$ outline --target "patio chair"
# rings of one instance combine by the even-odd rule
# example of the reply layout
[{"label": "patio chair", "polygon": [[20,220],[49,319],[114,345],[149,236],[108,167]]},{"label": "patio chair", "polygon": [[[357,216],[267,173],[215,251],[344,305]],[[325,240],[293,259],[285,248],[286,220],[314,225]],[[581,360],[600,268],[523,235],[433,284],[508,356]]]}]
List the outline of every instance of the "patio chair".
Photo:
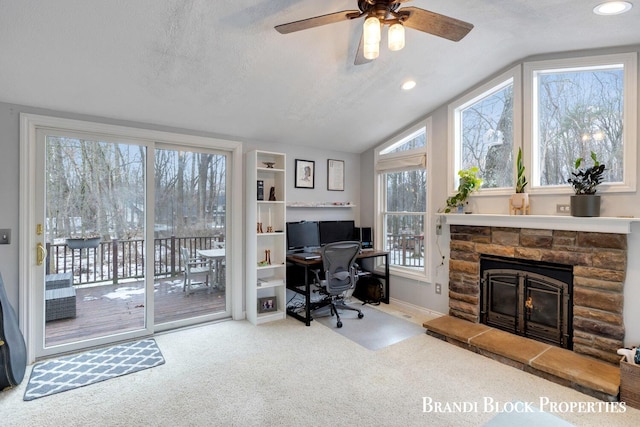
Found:
[{"label": "patio chair", "polygon": [[[208,288],[210,288],[210,284],[209,279],[212,274],[211,262],[205,258],[197,257],[191,257],[188,248],[180,247],[181,255],[184,266],[184,274],[183,291],[188,295],[191,293],[193,285],[199,287],[203,285]],[[205,274],[205,281],[196,281],[193,276]]]}]

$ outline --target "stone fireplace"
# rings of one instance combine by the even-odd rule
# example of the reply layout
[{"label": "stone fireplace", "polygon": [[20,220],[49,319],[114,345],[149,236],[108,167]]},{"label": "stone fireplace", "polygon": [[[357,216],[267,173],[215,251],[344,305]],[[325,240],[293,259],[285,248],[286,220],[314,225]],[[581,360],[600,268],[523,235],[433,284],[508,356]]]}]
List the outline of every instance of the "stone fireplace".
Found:
[{"label": "stone fireplace", "polygon": [[[571,317],[566,321],[572,328],[566,348],[615,364],[620,360],[615,351],[623,346],[625,332],[623,318],[623,290],[627,261],[627,235],[622,233],[578,231],[549,228],[522,228],[487,225],[452,224],[448,219],[450,225],[449,304],[449,314],[476,323],[481,322],[481,290],[480,261],[482,256],[487,256],[568,266],[572,275],[571,287],[572,301],[567,310]],[[460,215],[460,217],[471,217],[475,215]]]}]

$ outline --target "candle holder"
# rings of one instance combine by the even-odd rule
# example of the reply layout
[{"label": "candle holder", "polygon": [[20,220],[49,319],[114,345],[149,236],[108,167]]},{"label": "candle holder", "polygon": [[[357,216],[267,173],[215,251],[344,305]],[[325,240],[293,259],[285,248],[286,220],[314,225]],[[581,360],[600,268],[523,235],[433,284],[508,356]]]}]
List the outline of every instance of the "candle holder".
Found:
[{"label": "candle holder", "polygon": [[258,222],[257,225],[257,233],[263,233],[262,223],[260,222]]},{"label": "candle holder", "polygon": [[271,265],[270,252],[270,250],[265,250],[265,259],[259,262],[258,265],[261,266]]}]

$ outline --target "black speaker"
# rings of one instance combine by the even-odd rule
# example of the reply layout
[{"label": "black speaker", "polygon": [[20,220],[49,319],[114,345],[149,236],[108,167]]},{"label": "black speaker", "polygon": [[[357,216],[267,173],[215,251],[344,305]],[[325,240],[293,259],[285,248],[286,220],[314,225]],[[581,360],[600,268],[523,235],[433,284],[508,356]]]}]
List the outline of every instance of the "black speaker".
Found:
[{"label": "black speaker", "polygon": [[363,227],[358,229],[359,239],[360,240],[362,245],[362,249],[372,249],[373,247],[373,243],[372,228],[370,227]]},{"label": "black speaker", "polygon": [[262,201],[264,200],[264,181],[262,180],[258,180],[257,183],[257,200]]}]

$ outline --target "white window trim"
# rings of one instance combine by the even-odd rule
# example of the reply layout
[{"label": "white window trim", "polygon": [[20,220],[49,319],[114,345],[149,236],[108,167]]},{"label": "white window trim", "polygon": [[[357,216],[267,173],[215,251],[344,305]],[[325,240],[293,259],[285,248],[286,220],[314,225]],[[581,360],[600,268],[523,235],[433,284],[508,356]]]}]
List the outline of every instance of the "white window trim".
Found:
[{"label": "white window trim", "polygon": [[524,103],[523,152],[528,153],[524,158],[526,170],[530,171],[530,184],[528,192],[532,194],[574,194],[569,184],[564,185],[542,186],[536,184],[539,180],[539,170],[537,166],[537,149],[532,142],[536,139],[534,122],[537,106],[534,89],[536,82],[535,73],[539,71],[570,70],[579,68],[605,66],[619,64],[624,65],[624,102],[623,111],[624,125],[623,129],[624,165],[624,183],[603,183],[598,188],[598,193],[631,192],[636,192],[637,114],[637,52],[628,53],[557,59],[523,63],[524,85],[523,89],[525,104]]},{"label": "white window trim", "polygon": [[[449,131],[448,158],[449,170],[454,171],[447,176],[447,186],[450,197],[456,193],[458,182],[458,171],[460,170],[461,152],[460,135],[457,131],[460,127],[460,111],[465,108],[492,93],[500,90],[509,84],[513,84],[513,131],[514,139],[513,143],[514,157],[515,160],[518,149],[521,145],[519,143],[522,130],[522,65],[516,65],[467,93],[448,105],[448,125]],[[515,178],[514,179],[514,186],[497,188],[482,188],[473,194],[475,196],[484,196],[507,195],[513,194],[515,190]],[[513,168],[515,177],[516,164],[514,159]]]},{"label": "white window trim", "polygon": [[[384,184],[383,175],[388,172],[392,172],[394,169],[379,170],[378,165],[380,161],[385,160],[415,159],[421,156],[426,156],[426,165],[427,175],[432,169],[432,118],[428,117],[423,121],[409,128],[377,147],[374,151],[374,168],[376,172],[374,199],[375,213],[375,226],[374,235],[375,247],[384,248],[384,237],[381,232],[376,232],[384,229],[382,214],[387,201],[382,197],[381,190]],[[425,284],[431,282],[433,273],[432,262],[432,248],[433,244],[430,230],[435,229],[431,225],[433,215],[431,214],[433,202],[432,196],[433,192],[431,183],[434,181],[427,176],[427,187],[426,210],[423,218],[425,242],[424,267],[421,272],[412,269],[389,265],[390,274],[414,280]],[[412,150],[384,154],[384,152],[391,149],[395,146],[407,141],[423,130],[426,135],[426,146]]]}]

